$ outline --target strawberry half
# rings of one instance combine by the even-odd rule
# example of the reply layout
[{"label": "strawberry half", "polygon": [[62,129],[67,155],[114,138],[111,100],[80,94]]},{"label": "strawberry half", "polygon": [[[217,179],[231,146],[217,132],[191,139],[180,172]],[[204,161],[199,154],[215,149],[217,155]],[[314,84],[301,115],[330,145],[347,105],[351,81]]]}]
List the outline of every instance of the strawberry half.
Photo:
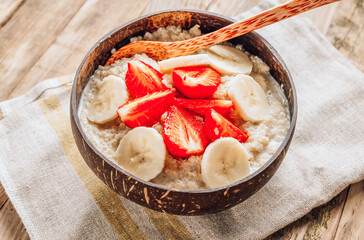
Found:
[{"label": "strawberry half", "polygon": [[129,92],[133,98],[138,98],[149,94],[167,89],[165,85],[162,83],[163,75],[158,71],[151,66],[147,64],[140,60],[133,60],[128,63],[128,69],[126,73],[125,82]]},{"label": "strawberry half", "polygon": [[245,142],[248,140],[248,136],[246,132],[242,131],[240,128],[235,125],[218,113],[215,110],[211,109],[207,115],[206,113],[204,127],[206,135],[210,138],[211,141],[214,141],[220,138],[225,137],[231,137],[236,139],[240,142]]},{"label": "strawberry half", "polygon": [[160,120],[161,116],[169,107],[173,101],[174,97],[174,91],[170,90],[165,91],[157,92],[147,95],[143,97],[134,99],[120,106],[117,112],[121,119],[128,127],[133,128],[137,127],[142,126],[150,127]]},{"label": "strawberry half", "polygon": [[167,110],[167,116],[164,122],[163,129],[163,135],[164,141],[166,145],[167,150],[173,155],[177,157],[187,157],[193,155],[198,155],[203,153],[207,144],[208,144],[208,139],[205,134],[203,124],[201,121],[197,120],[195,115],[183,109],[173,105]]},{"label": "strawberry half", "polygon": [[202,116],[203,117],[208,113],[210,109],[214,109],[214,110],[222,115],[226,115],[230,110],[233,106],[233,105],[232,101],[228,100],[205,99],[191,99],[179,98],[175,98],[174,102],[174,106],[175,105],[182,107],[191,111],[198,115]]},{"label": "strawberry half", "polygon": [[205,66],[190,66],[186,67],[175,68],[173,71],[173,82],[175,87],[184,95],[190,98],[206,98],[212,95],[217,89],[221,82],[221,78],[219,73],[211,67]]}]

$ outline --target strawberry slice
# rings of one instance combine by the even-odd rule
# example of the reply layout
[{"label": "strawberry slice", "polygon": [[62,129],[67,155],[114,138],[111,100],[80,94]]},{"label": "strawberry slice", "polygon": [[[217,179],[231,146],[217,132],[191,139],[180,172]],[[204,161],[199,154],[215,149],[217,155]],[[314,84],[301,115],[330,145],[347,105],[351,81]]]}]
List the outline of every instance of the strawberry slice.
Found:
[{"label": "strawberry slice", "polygon": [[128,69],[126,73],[125,82],[129,92],[133,98],[138,98],[154,92],[161,91],[167,89],[165,85],[162,83],[163,75],[158,71],[151,66],[140,60],[133,60],[128,63]]},{"label": "strawberry slice", "polygon": [[205,119],[204,127],[206,135],[210,138],[211,141],[214,141],[220,138],[225,137],[231,137],[236,139],[240,142],[245,142],[248,140],[248,136],[246,132],[242,131],[240,128],[235,125],[218,113],[214,110],[212,109],[206,114]]},{"label": "strawberry slice", "polygon": [[221,82],[221,78],[218,72],[212,68],[207,66],[190,66],[186,67],[175,68],[173,71],[173,82],[175,87],[184,95],[190,98],[206,98],[212,95],[217,89]]},{"label": "strawberry slice", "polygon": [[128,127],[133,128],[137,127],[142,126],[150,127],[160,120],[161,116],[169,107],[173,101],[174,97],[174,91],[170,90],[164,90],[166,91],[157,92],[147,95],[143,97],[134,99],[120,106],[117,112],[121,119]]},{"label": "strawberry slice", "polygon": [[167,112],[167,116],[164,122],[163,129],[163,135],[164,141],[166,145],[167,150],[173,155],[177,157],[187,157],[193,155],[198,155],[203,153],[207,144],[208,144],[208,139],[204,132],[203,124],[201,121],[197,120],[195,115],[179,107],[172,105]]},{"label": "strawberry slice", "polygon": [[174,106],[175,105],[182,107],[191,111],[198,115],[202,116],[203,117],[208,113],[210,109],[214,109],[214,110],[222,115],[226,115],[230,110],[233,106],[233,105],[232,101],[228,100],[205,99],[191,99],[179,98],[175,98],[174,102]]}]

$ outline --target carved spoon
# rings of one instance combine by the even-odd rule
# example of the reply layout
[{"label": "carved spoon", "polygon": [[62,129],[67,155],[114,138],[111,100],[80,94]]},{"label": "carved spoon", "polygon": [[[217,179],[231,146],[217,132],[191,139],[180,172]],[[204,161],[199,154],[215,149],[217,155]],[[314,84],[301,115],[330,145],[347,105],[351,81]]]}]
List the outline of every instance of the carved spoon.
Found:
[{"label": "carved spoon", "polygon": [[150,57],[158,61],[174,57],[188,55],[199,50],[245,34],[257,29],[261,28],[307,11],[321,6],[335,2],[340,0],[293,0],[265,11],[259,14],[239,22],[234,23],[213,32],[194,38],[182,41],[172,42],[148,41],[140,41],[128,44],[115,52],[108,60],[105,65],[106,66],[111,64],[115,61],[124,57],[130,57],[139,53],[145,53]]}]

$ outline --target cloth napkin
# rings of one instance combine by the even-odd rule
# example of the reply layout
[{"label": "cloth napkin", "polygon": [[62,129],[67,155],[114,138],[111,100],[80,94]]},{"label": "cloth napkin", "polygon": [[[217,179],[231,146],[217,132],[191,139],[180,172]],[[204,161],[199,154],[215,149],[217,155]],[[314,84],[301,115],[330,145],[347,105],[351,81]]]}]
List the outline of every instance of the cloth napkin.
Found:
[{"label": "cloth napkin", "polygon": [[[290,148],[281,166],[271,180],[257,193],[241,204],[221,213],[202,216],[176,216],[157,212],[144,208],[117,195],[100,181],[87,166],[80,155],[72,136],[69,118],[69,104],[72,76],[47,80],[40,83],[23,96],[0,103],[0,108],[3,116],[0,122],[0,180],[32,239],[234,239],[261,239],[301,217],[315,207],[328,201],[350,184],[362,180],[364,176],[364,150],[363,146],[364,124],[364,74],[352,66],[319,32],[308,20],[292,18],[257,31],[274,46],[286,63],[293,77],[297,90],[299,111],[295,134]],[[248,13],[236,18],[239,19],[272,6],[275,1],[265,1]]]}]

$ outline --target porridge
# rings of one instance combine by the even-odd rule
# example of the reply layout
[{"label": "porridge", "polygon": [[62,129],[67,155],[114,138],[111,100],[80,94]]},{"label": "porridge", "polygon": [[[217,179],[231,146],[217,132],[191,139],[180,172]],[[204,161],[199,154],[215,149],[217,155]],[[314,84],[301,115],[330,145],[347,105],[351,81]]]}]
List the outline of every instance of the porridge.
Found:
[{"label": "porridge", "polygon": [[[169,59],[159,62],[155,61],[144,54],[137,54],[133,57],[120,59],[107,66],[99,66],[91,77],[83,93],[80,103],[79,117],[83,130],[94,145],[102,154],[136,176],[154,183],[177,189],[203,189],[216,187],[228,184],[242,178],[255,171],[267,162],[275,153],[285,137],[290,125],[288,105],[282,88],[269,73],[269,67],[259,58],[245,51],[241,45],[234,46],[229,43],[223,43],[187,56]],[[184,40],[201,35],[198,24],[187,31],[175,26],[159,29],[155,32],[132,38],[131,42],[142,40],[173,41]]]}]

